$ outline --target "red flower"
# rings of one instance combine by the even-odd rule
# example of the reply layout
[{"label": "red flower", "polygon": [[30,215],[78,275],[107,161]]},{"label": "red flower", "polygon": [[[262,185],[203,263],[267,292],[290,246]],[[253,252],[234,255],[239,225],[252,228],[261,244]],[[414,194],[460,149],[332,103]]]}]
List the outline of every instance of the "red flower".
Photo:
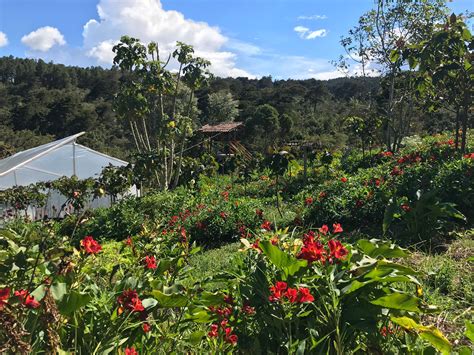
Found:
[{"label": "red flower", "polygon": [[151,327],[149,323],[145,322],[142,326],[144,332],[147,333],[151,330]]},{"label": "red flower", "polygon": [[312,302],[314,301],[314,296],[312,296],[308,288],[302,287],[301,286],[298,290],[299,294],[298,297],[298,301],[299,303]]},{"label": "red flower", "polygon": [[327,196],[327,193],[323,191],[324,192],[320,192],[318,196],[319,200],[320,200]]},{"label": "red flower", "polygon": [[375,179],[375,184],[377,187],[380,186],[381,182],[381,180],[379,179]]},{"label": "red flower", "polygon": [[226,338],[226,340],[229,344],[230,343],[235,346],[237,344],[238,340],[238,336],[234,334],[232,334]]},{"label": "red flower", "polygon": [[334,223],[333,226],[333,232],[334,234],[343,232],[342,226],[338,223]]},{"label": "red flower", "polygon": [[196,228],[200,230],[205,230],[206,228],[206,226],[204,222],[198,221],[196,224]]},{"label": "red flower", "polygon": [[126,348],[125,351],[125,355],[138,355],[138,353],[135,349],[134,347],[130,348]]},{"label": "red flower", "polygon": [[181,232],[180,230],[181,237],[181,241],[182,243],[186,243],[187,239],[186,233],[186,229],[183,227],[181,227]]},{"label": "red flower", "polygon": [[381,155],[386,157],[390,157],[393,156],[393,153],[389,151],[385,151],[387,152],[382,152]]},{"label": "red flower", "polygon": [[157,265],[156,260],[154,256],[146,256],[145,258],[146,268],[149,269],[156,269],[157,267]]},{"label": "red flower", "polygon": [[256,313],[255,308],[248,305],[243,305],[242,310],[242,312],[246,314],[251,316],[256,314],[254,313]]},{"label": "red flower", "polygon": [[318,241],[314,241],[313,238],[309,238],[303,241],[304,244],[300,252],[297,257],[300,259],[304,259],[311,263],[315,261],[325,261],[326,257],[326,252],[322,244]]},{"label": "red flower", "polygon": [[345,177],[342,177],[341,180],[341,182],[345,183],[349,180]]},{"label": "red flower", "polygon": [[224,302],[228,304],[233,304],[234,302],[232,295],[224,295]]},{"label": "red flower", "polygon": [[411,207],[407,204],[402,204],[401,207],[405,212],[409,212],[411,209]]},{"label": "red flower", "polygon": [[336,258],[337,259],[341,259],[345,257],[348,253],[347,249],[340,243],[340,241],[332,239],[328,241],[328,244],[330,251],[331,256]]},{"label": "red flower", "polygon": [[277,236],[273,236],[270,240],[271,244],[273,245],[277,245],[279,240]]},{"label": "red flower", "polygon": [[306,206],[308,206],[312,204],[314,200],[313,199],[312,197],[306,197],[305,202]]},{"label": "red flower", "polygon": [[474,160],[474,153],[467,153],[469,154],[465,154],[463,157],[466,159],[470,159]]},{"label": "red flower", "polygon": [[270,292],[272,293],[269,297],[269,301],[272,302],[278,301],[283,296],[283,292],[287,289],[287,284],[286,282],[278,281],[275,285],[270,287]]},{"label": "red flower", "polygon": [[76,191],[75,192],[74,190],[73,195],[74,198],[78,198],[80,194],[80,192]]},{"label": "red flower", "polygon": [[319,232],[323,234],[324,235],[326,235],[328,233],[329,229],[327,225],[323,225],[319,228]]},{"label": "red flower", "polygon": [[87,254],[95,254],[99,253],[102,249],[101,245],[95,240],[94,240],[92,236],[87,236],[81,241],[81,245],[84,249]]},{"label": "red flower", "polygon": [[133,244],[133,242],[130,236],[124,241],[124,244],[128,246],[132,246]]},{"label": "red flower", "polygon": [[285,293],[286,298],[287,298],[290,303],[296,303],[298,298],[298,290],[293,288],[288,288]]},{"label": "red flower", "polygon": [[8,300],[10,293],[10,288],[2,288],[4,289],[0,289],[0,310],[2,310],[4,306],[7,302],[6,301]]},{"label": "red flower", "polygon": [[403,174],[403,170],[402,170],[397,166],[395,166],[392,170],[390,174],[393,176],[395,176],[402,175]]},{"label": "red flower", "polygon": [[221,218],[225,220],[227,218],[227,214],[224,212],[220,212],[219,214]]},{"label": "red flower", "polygon": [[252,243],[251,247],[259,252],[259,253],[262,252],[261,248],[259,246],[260,239],[258,237],[253,244]]},{"label": "red flower", "polygon": [[218,335],[218,326],[217,324],[213,324],[211,325],[211,329],[208,333],[208,337],[213,338],[213,337],[217,337]]},{"label": "red flower", "polygon": [[137,292],[134,290],[124,290],[117,300],[120,305],[124,307],[128,310],[132,312],[140,312],[144,311],[144,308],[141,301],[138,296]]},{"label": "red flower", "polygon": [[248,236],[247,227],[245,225],[241,225],[240,227],[239,225],[239,231],[240,235],[242,238],[246,238]]},{"label": "red flower", "polygon": [[238,339],[237,335],[233,334],[232,333],[232,328],[226,328],[225,331],[225,341],[230,344],[235,345],[237,344]]},{"label": "red flower", "polygon": [[223,191],[221,194],[221,196],[225,199],[223,200],[228,201],[229,197],[229,192],[227,191]]},{"label": "red flower", "polygon": [[22,302],[25,307],[34,309],[40,307],[40,303],[34,299],[34,296],[31,296],[27,290],[21,289],[23,290],[19,290],[15,291],[14,295],[22,300]]},{"label": "red flower", "polygon": [[272,228],[271,223],[270,221],[266,220],[261,224],[261,228],[268,231],[271,231]]}]

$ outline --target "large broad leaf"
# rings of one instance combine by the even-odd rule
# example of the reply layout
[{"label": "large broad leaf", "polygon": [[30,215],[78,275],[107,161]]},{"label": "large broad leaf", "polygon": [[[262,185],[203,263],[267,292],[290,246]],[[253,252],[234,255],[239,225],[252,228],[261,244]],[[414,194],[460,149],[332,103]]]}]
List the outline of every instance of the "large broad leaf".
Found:
[{"label": "large broad leaf", "polygon": [[201,304],[208,306],[213,306],[218,305],[224,303],[224,295],[221,293],[213,293],[205,291],[201,293],[199,300]]},{"label": "large broad leaf", "polygon": [[474,344],[474,324],[466,320],[465,325],[466,325],[466,329],[465,333],[466,337],[468,337]]},{"label": "large broad leaf", "polygon": [[52,285],[50,289],[53,297],[56,301],[61,301],[65,295],[66,295],[67,291],[66,283],[56,283]]},{"label": "large broad leaf", "polygon": [[407,317],[391,317],[392,322],[393,322],[408,330],[413,330],[417,332],[421,338],[425,339],[439,351],[443,354],[450,354],[451,350],[451,344],[436,327],[432,326],[424,326],[418,323],[411,318]]},{"label": "large broad leaf", "polygon": [[67,316],[71,315],[78,310],[83,307],[90,302],[91,296],[87,294],[80,293],[76,291],[70,291],[62,300],[59,304],[59,310],[63,315]]},{"label": "large broad leaf", "polygon": [[420,302],[420,299],[405,293],[394,292],[388,295],[383,296],[369,302],[371,303],[386,308],[404,310],[414,312],[420,312],[419,306]]},{"label": "large broad leaf", "polygon": [[186,306],[188,303],[188,299],[185,295],[181,294],[165,294],[160,291],[156,290],[152,290],[152,294],[156,299],[158,301],[158,305],[161,307],[167,308],[182,307]]},{"label": "large broad leaf", "polygon": [[392,243],[375,239],[367,240],[362,239],[357,242],[359,249],[369,256],[373,258],[381,257],[388,258],[396,258],[407,257],[408,253],[403,249]]},{"label": "large broad leaf", "polygon": [[268,241],[260,241],[259,245],[262,251],[275,266],[283,271],[285,276],[289,276],[293,275],[297,272],[303,267],[307,267],[307,261],[297,259],[286,253],[282,251],[276,246],[275,246]]}]

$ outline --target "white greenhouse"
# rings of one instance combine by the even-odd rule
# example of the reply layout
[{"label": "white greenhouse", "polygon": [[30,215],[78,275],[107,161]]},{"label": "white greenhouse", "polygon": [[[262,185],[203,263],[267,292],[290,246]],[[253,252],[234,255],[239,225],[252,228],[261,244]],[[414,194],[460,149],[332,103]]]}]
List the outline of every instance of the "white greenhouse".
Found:
[{"label": "white greenhouse", "polygon": [[[93,150],[76,142],[77,138],[86,132],[82,132],[77,134],[17,153],[0,161],[0,191],[17,186],[25,186],[36,183],[56,180],[64,176],[71,177],[75,175],[78,179],[98,178],[104,167],[109,165],[118,166],[126,166],[127,162]],[[38,219],[47,216],[54,216],[60,210],[67,199],[56,191],[49,195],[46,206],[42,208],[29,207],[27,213],[33,219]],[[87,207],[92,208],[110,206],[110,197],[106,197],[91,200]],[[10,207],[0,203],[0,219]],[[137,195],[137,191],[135,187],[129,189],[129,194]]]}]

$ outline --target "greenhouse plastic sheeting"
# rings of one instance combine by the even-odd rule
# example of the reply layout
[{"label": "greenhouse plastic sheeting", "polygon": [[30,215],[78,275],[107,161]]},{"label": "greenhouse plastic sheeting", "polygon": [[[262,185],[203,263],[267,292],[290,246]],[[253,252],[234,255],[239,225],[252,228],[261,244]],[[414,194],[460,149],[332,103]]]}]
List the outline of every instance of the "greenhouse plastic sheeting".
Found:
[{"label": "greenhouse plastic sheeting", "polygon": [[70,177],[74,175],[81,179],[98,177],[101,173],[102,169],[110,164],[114,166],[120,166],[127,165],[127,162],[108,156],[76,143],[76,139],[84,133],[79,133],[53,142],[20,152],[0,161],[0,190],[4,190],[16,186],[25,186],[33,183],[51,181],[55,180],[63,176]]}]

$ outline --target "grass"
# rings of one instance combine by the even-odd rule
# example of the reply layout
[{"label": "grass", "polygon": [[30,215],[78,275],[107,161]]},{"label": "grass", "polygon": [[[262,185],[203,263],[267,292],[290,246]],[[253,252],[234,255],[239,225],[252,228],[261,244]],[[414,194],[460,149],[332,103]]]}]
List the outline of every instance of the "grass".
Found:
[{"label": "grass", "polygon": [[463,232],[453,233],[454,238],[450,244],[445,246],[445,251],[440,254],[431,254],[419,252],[415,252],[405,261],[420,273],[419,277],[423,288],[423,296],[427,303],[435,305],[439,308],[439,312],[425,316],[426,323],[433,324],[437,327],[455,344],[470,344],[464,334],[466,321],[472,322],[474,318],[474,263],[472,259],[474,255],[474,229]]}]

